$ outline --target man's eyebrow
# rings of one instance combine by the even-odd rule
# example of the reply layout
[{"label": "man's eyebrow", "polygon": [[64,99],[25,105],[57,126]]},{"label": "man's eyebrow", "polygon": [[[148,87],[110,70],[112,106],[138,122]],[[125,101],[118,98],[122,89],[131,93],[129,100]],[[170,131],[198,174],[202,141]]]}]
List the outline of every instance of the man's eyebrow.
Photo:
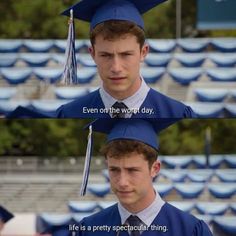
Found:
[{"label": "man's eyebrow", "polygon": [[[140,167],[136,166],[132,166],[128,167],[124,167],[124,169],[129,170],[136,169],[140,169]],[[109,166],[109,169],[122,169],[120,167],[116,166]]]},{"label": "man's eyebrow", "polygon": [[98,51],[99,54],[114,54],[106,51]]},{"label": "man's eyebrow", "polygon": [[[118,54],[131,53],[135,52],[133,51],[135,50],[126,50],[124,51],[118,52]],[[113,55],[114,53],[113,52],[103,51],[98,51],[99,54],[106,54]]]}]

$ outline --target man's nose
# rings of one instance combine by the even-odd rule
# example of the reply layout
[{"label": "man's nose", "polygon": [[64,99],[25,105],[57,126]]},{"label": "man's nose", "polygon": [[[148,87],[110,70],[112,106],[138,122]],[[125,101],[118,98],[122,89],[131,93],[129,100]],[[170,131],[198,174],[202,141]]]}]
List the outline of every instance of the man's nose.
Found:
[{"label": "man's nose", "polygon": [[115,55],[112,59],[111,63],[111,67],[109,68],[111,68],[111,72],[115,74],[119,74],[117,73],[121,72],[121,63],[120,59],[116,56]]},{"label": "man's nose", "polygon": [[128,185],[128,183],[129,183],[127,174],[124,172],[122,172],[122,174],[121,172],[118,180],[118,184],[119,182],[120,187],[124,187]]}]

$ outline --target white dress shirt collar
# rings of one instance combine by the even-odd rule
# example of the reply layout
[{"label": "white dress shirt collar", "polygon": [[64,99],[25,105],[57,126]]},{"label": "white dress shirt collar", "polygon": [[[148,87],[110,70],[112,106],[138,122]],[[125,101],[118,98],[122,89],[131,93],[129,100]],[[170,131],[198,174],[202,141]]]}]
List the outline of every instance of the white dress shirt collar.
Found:
[{"label": "white dress shirt collar", "polygon": [[121,224],[124,224],[129,216],[131,215],[135,215],[139,217],[145,225],[149,227],[152,223],[156,217],[159,213],[162,207],[165,203],[157,192],[156,191],[156,196],[154,200],[148,207],[141,211],[135,214],[134,214],[130,212],[121,205],[121,203],[118,203],[118,207],[119,213],[121,217]]},{"label": "white dress shirt collar", "polygon": [[[114,98],[108,93],[107,93],[103,87],[102,85],[100,89],[99,88],[99,92],[105,108],[110,109],[115,102],[123,102],[129,109],[133,109],[134,111],[139,109],[143,103],[150,89],[142,77],[140,77],[142,81],[141,84],[140,88],[131,96],[127,98],[122,100],[118,100]],[[128,116],[125,118],[130,118],[132,114],[125,114]]]}]

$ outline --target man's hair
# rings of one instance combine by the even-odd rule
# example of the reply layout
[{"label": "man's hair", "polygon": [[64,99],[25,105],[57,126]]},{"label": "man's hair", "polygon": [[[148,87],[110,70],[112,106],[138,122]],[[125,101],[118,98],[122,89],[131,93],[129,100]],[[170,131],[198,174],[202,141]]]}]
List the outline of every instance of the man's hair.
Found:
[{"label": "man's hair", "polygon": [[119,140],[115,140],[110,142],[106,144],[101,148],[101,152],[105,157],[105,158],[109,157],[118,159],[123,157],[132,153],[143,154],[144,158],[148,161],[149,168],[151,168],[152,164],[157,160],[158,154],[157,150],[156,150],[150,146],[139,141],[125,139],[121,139]]},{"label": "man's hair", "polygon": [[140,49],[142,48],[145,42],[145,34],[144,30],[139,27],[139,26],[132,22],[123,20],[110,20],[101,23],[96,26],[95,28],[90,31],[90,40],[93,47],[94,45],[96,40],[96,36],[101,35],[103,36],[104,40],[114,40],[123,36],[129,34],[136,36],[137,41],[140,45]]}]

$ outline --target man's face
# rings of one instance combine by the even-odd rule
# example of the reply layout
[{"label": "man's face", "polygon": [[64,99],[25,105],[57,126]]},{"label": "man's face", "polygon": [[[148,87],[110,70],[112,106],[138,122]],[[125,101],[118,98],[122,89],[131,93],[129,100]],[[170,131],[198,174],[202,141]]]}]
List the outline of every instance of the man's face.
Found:
[{"label": "man's face", "polygon": [[147,160],[145,160],[143,155],[133,152],[118,159],[107,156],[107,162],[109,174],[110,178],[111,188],[119,200],[120,203],[128,210],[134,213],[142,210],[151,204],[155,197],[155,194],[153,189],[152,180],[160,170],[160,162],[157,160],[150,169]]},{"label": "man's face", "polygon": [[140,64],[144,59],[148,52],[148,47],[146,43],[140,51],[140,45],[139,45],[135,36],[130,34],[128,34],[114,40],[106,40],[100,35],[96,36],[96,41],[94,47],[90,48],[90,52],[94,60],[97,65],[98,72],[103,82],[104,89],[111,95],[117,99],[124,99],[132,95],[137,91],[141,84],[140,75]]}]

